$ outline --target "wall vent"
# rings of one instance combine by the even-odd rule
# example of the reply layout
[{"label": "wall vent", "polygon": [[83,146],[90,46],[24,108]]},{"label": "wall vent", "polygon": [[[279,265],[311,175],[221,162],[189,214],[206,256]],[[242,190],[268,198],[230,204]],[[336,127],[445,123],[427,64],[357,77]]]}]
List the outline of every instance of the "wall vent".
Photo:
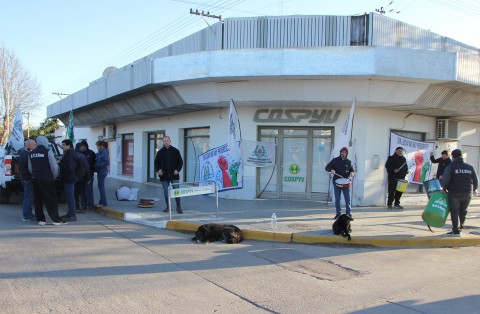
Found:
[{"label": "wall vent", "polygon": [[438,119],[437,122],[437,139],[442,140],[454,140],[458,139],[458,121],[456,121],[449,119]]}]

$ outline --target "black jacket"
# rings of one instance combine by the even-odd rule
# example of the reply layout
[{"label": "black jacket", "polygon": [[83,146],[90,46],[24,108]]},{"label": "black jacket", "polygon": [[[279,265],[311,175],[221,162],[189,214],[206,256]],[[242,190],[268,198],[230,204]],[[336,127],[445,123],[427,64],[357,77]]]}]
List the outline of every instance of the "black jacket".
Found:
[{"label": "black jacket", "polygon": [[440,176],[442,176],[445,169],[452,161],[450,158],[444,159],[440,158],[442,157],[436,159],[432,156],[430,156],[430,159],[432,163],[437,163],[439,164],[437,170],[436,176],[437,180]]},{"label": "black jacket", "polygon": [[96,156],[95,152],[87,148],[87,150],[83,152],[83,151],[80,153],[84,154],[88,162],[90,177],[94,177],[95,171]]},{"label": "black jacket", "polygon": [[343,159],[339,156],[334,158],[326,165],[325,170],[329,172],[333,169],[338,176],[333,176],[333,181],[334,181],[340,178],[340,176],[344,178],[349,178],[351,173],[355,171],[350,160],[348,159]]},{"label": "black jacket", "polygon": [[30,152],[24,149],[23,148],[20,152],[19,157],[19,171],[20,177],[22,181],[30,181],[32,180],[32,176],[28,168],[28,160]]},{"label": "black jacket", "polygon": [[[405,177],[408,173],[408,167],[406,162],[406,158],[404,156],[400,156],[395,153],[394,154],[388,157],[385,166],[389,178],[402,179],[406,178]],[[398,173],[393,172],[396,169],[400,169]]]},{"label": "black jacket", "polygon": [[163,176],[159,176],[161,181],[166,181],[179,180],[179,174],[174,175],[174,170],[180,172],[183,166],[183,160],[180,153],[178,149],[172,146],[168,148],[163,147],[157,152],[154,164],[155,166],[155,172],[158,172],[161,168],[163,171]]},{"label": "black jacket", "polygon": [[446,167],[445,171],[444,171],[441,183],[444,190],[446,190],[450,193],[471,193],[478,188],[478,180],[476,172],[472,166],[464,162],[462,157],[458,157],[453,160],[450,165]]},{"label": "black jacket", "polygon": [[60,173],[60,180],[65,183],[71,184],[77,182],[76,174],[75,169],[76,171],[76,165],[78,161],[78,158],[75,151],[74,150],[70,148],[70,149],[66,150],[63,156],[58,165],[59,165]]}]

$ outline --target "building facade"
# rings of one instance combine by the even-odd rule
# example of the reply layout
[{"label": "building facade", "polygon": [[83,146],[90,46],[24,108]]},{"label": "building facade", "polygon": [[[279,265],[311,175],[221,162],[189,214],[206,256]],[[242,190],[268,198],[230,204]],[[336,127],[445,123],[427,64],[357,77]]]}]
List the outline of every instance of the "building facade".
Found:
[{"label": "building facade", "polygon": [[[353,188],[353,205],[385,205],[386,177],[384,164],[389,154],[389,136],[391,131],[417,140],[435,142],[437,154],[444,149],[462,148],[467,161],[479,170],[480,140],[480,50],[378,14],[371,13],[361,16],[302,16],[242,18],[225,20],[179,41],[120,69],[108,68],[103,76],[85,88],[48,107],[47,115],[68,122],[70,110],[74,107],[74,115],[77,138],[86,138],[92,145],[99,137],[109,141],[111,176],[139,182],[158,182],[153,169],[153,160],[165,134],[171,137],[173,146],[179,148],[184,157],[183,182],[193,182],[199,179],[198,155],[227,142],[229,103],[232,98],[237,109],[242,139],[276,143],[276,167],[243,167],[243,189],[222,192],[221,197],[240,199],[272,198],[325,200],[329,199],[329,175],[324,169],[354,101],[356,106],[351,145],[357,174]],[[426,197],[419,186],[410,186],[403,203],[413,202]],[[292,164],[300,165],[293,176],[290,168]]]}]

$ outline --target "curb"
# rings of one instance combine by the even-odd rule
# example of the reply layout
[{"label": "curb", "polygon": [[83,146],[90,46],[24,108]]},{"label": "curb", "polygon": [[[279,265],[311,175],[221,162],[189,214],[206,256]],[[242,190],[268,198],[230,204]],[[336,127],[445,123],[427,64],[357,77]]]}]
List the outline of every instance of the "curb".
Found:
[{"label": "curb", "polygon": [[[463,237],[455,238],[447,236],[443,237],[388,237],[352,237],[351,241],[340,236],[330,235],[316,235],[297,233],[284,233],[264,231],[248,230],[242,230],[244,235],[244,239],[288,243],[311,244],[338,244],[383,247],[451,247],[474,246],[480,246],[480,237],[471,238],[467,237]],[[174,231],[186,231],[195,232],[201,224],[174,220],[170,220],[165,223],[165,228]],[[108,207],[103,207],[94,211],[116,219],[125,220],[125,213]]]}]

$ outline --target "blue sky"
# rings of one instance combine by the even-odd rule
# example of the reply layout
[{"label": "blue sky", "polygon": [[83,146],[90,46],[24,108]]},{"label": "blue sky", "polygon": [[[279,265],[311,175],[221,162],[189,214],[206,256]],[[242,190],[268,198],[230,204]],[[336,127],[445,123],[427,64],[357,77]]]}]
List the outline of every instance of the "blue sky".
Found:
[{"label": "blue sky", "polygon": [[42,85],[44,107],[33,115],[33,124],[37,123],[46,117],[46,106],[61,99],[51,92],[71,94],[85,87],[91,82],[101,77],[103,70],[109,66],[121,67],[190,34],[218,21],[189,14],[190,8],[208,11],[223,18],[247,16],[308,15],[359,15],[384,7],[387,16],[431,31],[480,48],[480,0],[362,0],[174,0],[14,0],[0,0],[0,45],[15,53],[24,67]]}]

